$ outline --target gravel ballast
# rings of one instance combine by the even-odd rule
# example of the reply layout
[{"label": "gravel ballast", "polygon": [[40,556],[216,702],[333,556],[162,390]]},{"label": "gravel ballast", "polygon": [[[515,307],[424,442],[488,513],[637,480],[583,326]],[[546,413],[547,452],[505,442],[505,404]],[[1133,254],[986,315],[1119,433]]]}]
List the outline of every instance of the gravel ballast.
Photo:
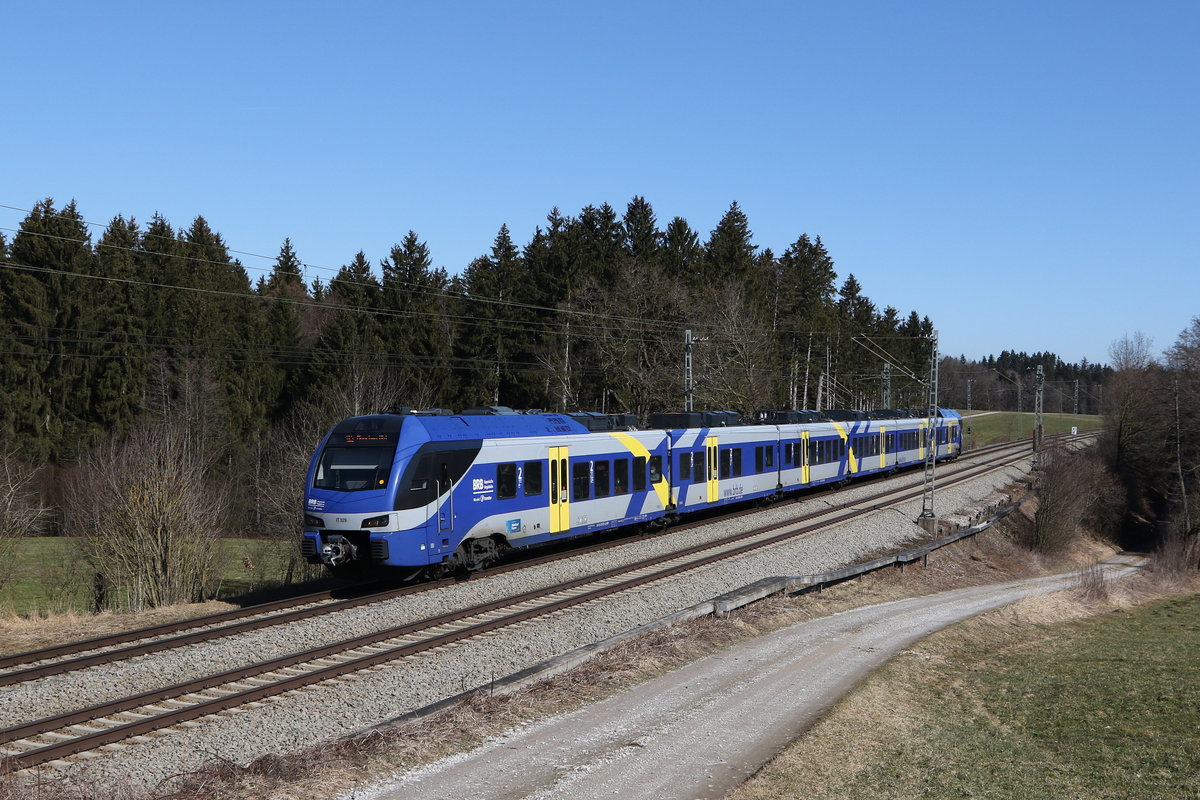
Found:
[{"label": "gravel ballast", "polygon": [[[44,770],[101,781],[109,777],[147,785],[199,767],[215,757],[243,764],[265,754],[284,752],[345,736],[588,645],[596,643],[769,576],[815,573],[842,566],[866,555],[926,536],[912,521],[922,510],[919,498],[894,509],[868,513],[850,523],[656,583],[357,674],[333,680],[159,734],[137,744],[109,746],[101,757]],[[579,576],[792,517],[828,503],[819,497],[796,503],[784,503],[749,517],[706,525],[670,536],[639,540],[602,552],[582,555],[533,569],[474,579],[442,589],[180,649],[0,689],[0,727],[78,707],[83,697],[98,702],[293,652],[302,644],[330,643],[568,580]],[[938,488],[935,509],[944,514],[954,508],[956,522],[968,524],[1002,501],[994,492],[1027,476],[1025,468],[1005,468],[954,487]],[[880,481],[838,492],[838,502],[879,491]]]}]

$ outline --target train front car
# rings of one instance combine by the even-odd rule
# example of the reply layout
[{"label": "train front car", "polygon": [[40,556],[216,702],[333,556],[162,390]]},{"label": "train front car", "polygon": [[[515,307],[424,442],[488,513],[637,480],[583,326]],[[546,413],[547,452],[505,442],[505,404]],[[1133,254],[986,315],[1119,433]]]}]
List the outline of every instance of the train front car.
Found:
[{"label": "train front car", "polygon": [[[397,513],[397,489],[413,448],[411,440],[400,448],[402,437],[413,438],[404,425],[407,417],[395,415],[372,415],[346,419],[334,426],[325,437],[311,460],[306,483],[302,553],[312,563],[324,563],[335,571],[366,564],[375,556],[386,553],[390,542],[372,534],[395,529],[405,524],[423,528],[425,520],[421,514]],[[421,526],[411,525],[419,515]]]},{"label": "train front car", "polygon": [[668,492],[663,470],[668,445],[663,432],[595,432],[567,414],[473,414],[452,415],[386,414],[346,419],[329,432],[311,463],[307,483],[302,551],[311,563],[323,562],[335,571],[372,567],[403,568],[407,575],[435,576],[459,569],[476,570],[496,559],[505,548],[525,546],[623,525],[650,521],[664,515]]}]

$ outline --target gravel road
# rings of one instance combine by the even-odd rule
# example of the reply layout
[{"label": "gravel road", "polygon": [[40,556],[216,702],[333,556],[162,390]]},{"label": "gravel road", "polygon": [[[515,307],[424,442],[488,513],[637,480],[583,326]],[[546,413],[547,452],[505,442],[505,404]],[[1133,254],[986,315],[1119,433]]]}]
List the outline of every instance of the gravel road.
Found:
[{"label": "gravel road", "polygon": [[[821,713],[882,663],[929,633],[1032,594],[1060,591],[1078,582],[1073,574],[964,589],[870,606],[795,625],[702,660],[589,707],[517,730],[472,752],[446,759],[354,795],[355,800],[440,800],[444,798],[524,800],[594,800],[634,796],[670,800],[722,798],[816,720]],[[1106,566],[1107,578],[1133,573],[1132,558],[1122,558]]]}]

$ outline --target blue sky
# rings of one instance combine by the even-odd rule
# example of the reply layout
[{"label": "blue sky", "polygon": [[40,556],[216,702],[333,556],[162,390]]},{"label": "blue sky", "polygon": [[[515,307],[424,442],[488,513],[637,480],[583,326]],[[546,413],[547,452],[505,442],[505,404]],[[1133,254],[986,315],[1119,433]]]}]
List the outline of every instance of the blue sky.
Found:
[{"label": "blue sky", "polygon": [[[3,12],[4,121],[0,128],[0,204],[25,209],[43,197],[76,201],[85,217],[102,225],[119,213],[144,221],[157,211],[178,227],[203,214],[233,249],[273,257],[288,236],[305,263],[334,270],[361,248],[376,263],[410,228],[429,244],[435,262],[455,273],[486,250],[503,222],[523,244],[555,205],[568,215],[607,201],[620,211],[635,194],[650,200],[662,225],[681,215],[705,238],[733,200],[747,213],[757,244],[780,253],[802,233],[822,236],[836,262],[840,281],[853,272],[876,305],[929,313],[939,330],[943,352],[979,357],[1006,349],[1056,352],[1067,360],[1105,361],[1111,341],[1138,330],[1165,349],[1200,311],[1200,2],[1024,2],[668,3],[450,3],[340,2],[84,3],[10,3]],[[15,229],[24,213],[0,207],[0,228]],[[250,271],[269,269],[271,260],[240,256]]]}]

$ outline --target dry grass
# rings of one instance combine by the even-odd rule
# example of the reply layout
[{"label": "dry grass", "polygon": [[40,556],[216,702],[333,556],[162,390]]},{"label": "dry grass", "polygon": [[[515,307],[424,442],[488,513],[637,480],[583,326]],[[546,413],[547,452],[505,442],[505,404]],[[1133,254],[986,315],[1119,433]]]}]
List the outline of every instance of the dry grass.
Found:
[{"label": "dry grass", "polygon": [[8,615],[0,617],[0,653],[8,654],[28,651],[65,643],[222,612],[235,608],[231,604],[213,601],[208,603],[172,605],[138,613],[106,612],[95,614],[66,613],[62,614],[42,614],[31,616]]}]

